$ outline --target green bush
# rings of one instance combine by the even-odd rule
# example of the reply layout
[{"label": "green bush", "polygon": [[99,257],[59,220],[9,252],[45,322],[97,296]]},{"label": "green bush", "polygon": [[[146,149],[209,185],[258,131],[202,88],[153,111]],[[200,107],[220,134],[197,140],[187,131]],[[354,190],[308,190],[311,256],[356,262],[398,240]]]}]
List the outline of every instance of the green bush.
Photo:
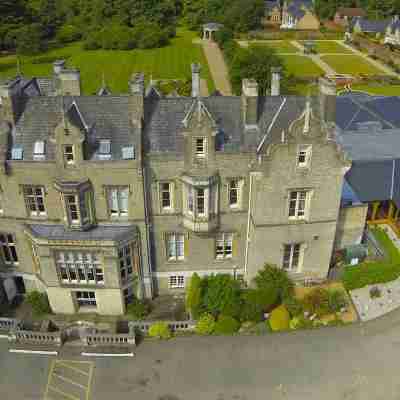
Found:
[{"label": "green bush", "polygon": [[150,337],[156,337],[160,339],[167,339],[171,338],[172,335],[170,329],[166,323],[164,322],[157,322],[150,326],[148,333]]},{"label": "green bush", "polygon": [[342,278],[342,280],[346,290],[352,290],[369,285],[388,282],[397,279],[400,275],[400,264],[380,263],[381,262],[367,263],[368,262],[355,266],[349,266],[345,268]]},{"label": "green bush", "polygon": [[276,304],[278,299],[278,293],[276,289],[272,287],[268,288],[270,289],[264,288],[263,290],[257,289],[252,289],[244,291],[241,296],[242,300],[240,319],[242,321],[253,321],[258,322],[262,320],[263,314],[264,312],[269,310],[272,306]]},{"label": "green bush", "polygon": [[272,265],[266,264],[263,269],[259,271],[257,275],[254,279],[256,285],[258,289],[265,289],[269,290],[271,286],[277,290],[280,301],[292,296],[294,288],[293,282],[284,270]]},{"label": "green bush", "polygon": [[347,306],[349,304],[348,303],[346,295],[344,291],[339,289],[332,289],[328,291],[328,297],[329,309],[332,313],[337,312],[339,312],[342,308]]},{"label": "green bush", "polygon": [[31,306],[33,310],[34,315],[37,316],[42,316],[40,315],[51,313],[51,309],[48,300],[47,294],[37,291],[33,291],[29,293],[28,293],[25,298],[25,302]]},{"label": "green bush", "polygon": [[201,303],[201,285],[202,281],[197,273],[193,273],[190,282],[186,291],[186,295],[185,302],[186,311],[191,314],[191,318],[196,319],[200,313]]},{"label": "green bush", "polygon": [[312,321],[309,320],[305,318],[301,315],[294,317],[290,320],[289,328],[293,330],[311,328],[313,325]]},{"label": "green bush", "polygon": [[289,329],[290,323],[290,315],[288,311],[284,305],[280,305],[280,306],[274,309],[271,313],[269,319],[269,324],[273,332],[274,331],[280,331]]},{"label": "green bush", "polygon": [[73,25],[67,24],[65,25],[64,25],[59,29],[57,33],[56,38],[59,42],[64,44],[76,41],[80,39],[82,35],[80,29]]},{"label": "green bush", "polygon": [[327,289],[321,288],[315,288],[304,297],[303,302],[305,310],[309,311],[310,313],[315,314],[320,317],[330,313],[329,302],[329,294]]},{"label": "green bush", "polygon": [[133,318],[137,320],[141,320],[145,318],[151,311],[151,306],[149,302],[145,300],[134,299],[132,303],[127,306],[127,314],[128,314]]},{"label": "green bush", "polygon": [[239,330],[240,326],[239,322],[235,319],[230,316],[227,316],[221,315],[218,319],[215,325],[214,334],[221,335],[230,335],[235,333]]},{"label": "green bush", "polygon": [[284,300],[284,304],[287,309],[292,317],[295,317],[303,313],[303,303],[293,296],[285,298]]},{"label": "green bush", "polygon": [[196,325],[195,332],[201,335],[210,335],[214,332],[215,326],[215,319],[212,315],[207,313],[208,314],[203,314],[199,319]]}]

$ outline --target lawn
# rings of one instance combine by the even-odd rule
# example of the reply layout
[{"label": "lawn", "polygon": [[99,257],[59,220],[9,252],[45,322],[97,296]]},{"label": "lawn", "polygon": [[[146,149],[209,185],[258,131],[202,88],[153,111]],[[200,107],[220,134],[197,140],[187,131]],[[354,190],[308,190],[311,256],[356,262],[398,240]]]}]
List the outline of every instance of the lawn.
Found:
[{"label": "lawn", "polygon": [[299,49],[292,45],[289,41],[274,40],[272,41],[257,41],[249,42],[249,45],[254,46],[264,46],[272,48],[278,53],[295,53],[299,52]]},{"label": "lawn", "polygon": [[379,85],[374,84],[370,85],[351,85],[352,90],[357,91],[361,91],[366,92],[372,95],[377,95],[396,96],[400,96],[400,85]]},{"label": "lawn", "polygon": [[278,57],[280,57],[283,61],[286,67],[287,72],[296,76],[301,77],[314,77],[324,75],[324,71],[309,58],[305,56],[297,55],[282,55]]},{"label": "lawn", "polygon": [[[25,57],[20,61],[23,74],[27,76],[49,76],[52,72],[52,61],[61,58],[67,59],[68,66],[75,66],[81,70],[82,87],[84,94],[92,94],[98,90],[101,85],[103,73],[107,84],[114,93],[128,92],[128,80],[133,72],[144,72],[148,81],[152,75],[153,79],[177,79],[191,76],[190,66],[191,62],[199,62],[202,66],[202,77],[207,80],[210,92],[215,89],[201,45],[191,43],[196,36],[194,32],[181,29],[177,31],[177,35],[168,46],[157,49],[123,51],[115,50],[106,50],[86,51],[82,49],[81,43],[77,42],[62,48],[52,50],[35,57]],[[16,72],[16,57],[12,56],[0,57],[0,78],[15,76]]]},{"label": "lawn", "polygon": [[[352,54],[352,51],[346,48],[340,44],[334,41],[315,41],[317,53],[318,51],[319,55],[321,53],[340,54]],[[301,43],[304,44],[304,41]]]},{"label": "lawn", "polygon": [[389,261],[392,263],[400,264],[400,253],[396,246],[393,243],[389,237],[384,230],[378,227],[373,229],[372,230],[374,236],[379,243],[380,245],[383,249]]},{"label": "lawn", "polygon": [[337,56],[339,55],[325,55],[320,57],[324,61],[339,74],[345,74],[358,75],[362,74],[369,75],[381,75],[386,73],[377,68],[369,62],[361,57],[357,55]]}]

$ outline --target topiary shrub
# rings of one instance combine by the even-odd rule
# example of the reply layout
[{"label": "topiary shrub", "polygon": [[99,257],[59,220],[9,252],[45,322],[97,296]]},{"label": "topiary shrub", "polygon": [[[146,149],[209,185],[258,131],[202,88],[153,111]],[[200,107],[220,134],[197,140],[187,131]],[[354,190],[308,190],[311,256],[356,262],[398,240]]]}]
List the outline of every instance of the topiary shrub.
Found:
[{"label": "topiary shrub", "polygon": [[151,311],[151,306],[149,302],[145,300],[134,299],[132,303],[127,306],[127,310],[126,311],[128,315],[137,320],[143,320]]},{"label": "topiary shrub", "polygon": [[268,289],[272,287],[276,289],[278,293],[279,299],[282,301],[287,298],[292,296],[294,288],[294,284],[287,274],[284,270],[272,265],[266,264],[262,270],[260,270],[254,279],[254,281],[258,289]]},{"label": "topiary shrub", "polygon": [[191,314],[191,318],[196,319],[200,313],[201,303],[201,285],[202,281],[200,277],[197,273],[193,273],[190,282],[186,291],[186,295],[185,302],[186,311]]},{"label": "topiary shrub", "polygon": [[36,316],[42,316],[40,315],[51,313],[51,309],[48,300],[47,294],[35,290],[27,294],[25,298],[25,302],[31,306],[33,310],[33,314]]},{"label": "topiary shrub", "polygon": [[150,337],[155,337],[161,339],[168,339],[172,337],[172,335],[170,329],[166,323],[164,322],[157,322],[150,326],[148,333]]},{"label": "topiary shrub", "polygon": [[290,326],[290,315],[288,311],[284,305],[280,305],[280,306],[276,308],[271,312],[269,320],[269,324],[272,330],[273,331],[277,331],[288,330]]},{"label": "topiary shrub", "polygon": [[203,314],[199,319],[196,325],[195,332],[201,335],[210,335],[214,332],[215,326],[215,319],[211,314],[207,313],[208,314]]},{"label": "topiary shrub", "polygon": [[235,333],[239,330],[240,326],[239,322],[235,319],[233,317],[221,315],[218,319],[215,325],[214,334],[219,335],[230,335]]}]

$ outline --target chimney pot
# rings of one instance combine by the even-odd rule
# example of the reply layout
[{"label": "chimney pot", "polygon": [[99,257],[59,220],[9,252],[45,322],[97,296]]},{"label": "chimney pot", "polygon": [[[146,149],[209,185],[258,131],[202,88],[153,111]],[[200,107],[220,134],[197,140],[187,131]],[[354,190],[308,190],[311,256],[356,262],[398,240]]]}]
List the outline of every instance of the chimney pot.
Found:
[{"label": "chimney pot", "polygon": [[192,63],[191,65],[192,77],[192,94],[191,92],[192,97],[199,97],[200,95],[200,72],[201,68],[200,64],[196,63]]}]

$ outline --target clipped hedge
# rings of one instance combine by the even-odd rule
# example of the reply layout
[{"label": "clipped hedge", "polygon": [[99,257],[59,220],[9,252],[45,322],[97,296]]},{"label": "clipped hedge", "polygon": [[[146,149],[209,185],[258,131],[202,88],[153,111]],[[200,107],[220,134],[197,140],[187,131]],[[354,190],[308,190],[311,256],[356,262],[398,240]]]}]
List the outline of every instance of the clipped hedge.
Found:
[{"label": "clipped hedge", "polygon": [[342,279],[344,285],[347,290],[351,290],[378,283],[383,283],[392,281],[400,277],[400,265],[396,264],[372,262],[373,263],[364,263],[357,266],[346,267],[343,274]]},{"label": "clipped hedge", "polygon": [[284,305],[280,305],[280,306],[274,309],[271,313],[269,320],[269,324],[272,330],[273,331],[277,331],[288,330],[290,326],[290,315],[287,309]]}]

